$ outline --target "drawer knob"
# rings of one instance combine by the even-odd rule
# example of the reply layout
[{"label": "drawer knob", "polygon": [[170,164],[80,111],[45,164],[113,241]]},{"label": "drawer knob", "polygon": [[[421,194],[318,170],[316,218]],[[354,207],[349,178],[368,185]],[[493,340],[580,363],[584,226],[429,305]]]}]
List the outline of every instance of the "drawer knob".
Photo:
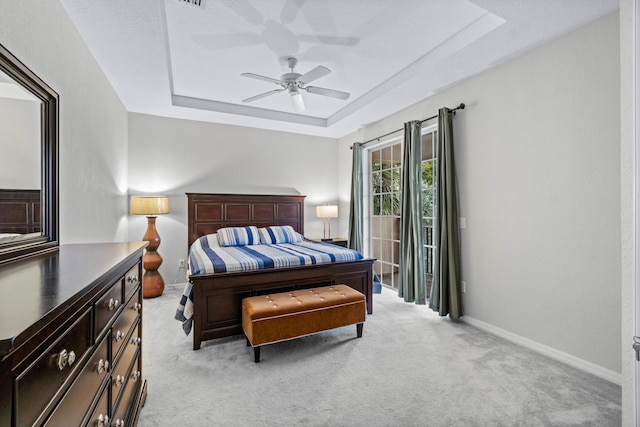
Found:
[{"label": "drawer knob", "polygon": [[109,419],[108,415],[99,414],[98,418],[97,419],[97,425],[98,427],[103,426],[107,426],[109,423]]},{"label": "drawer knob", "polygon": [[130,343],[134,345],[139,345],[141,342],[141,337],[133,337],[130,339]]},{"label": "drawer knob", "polygon": [[137,302],[131,307],[132,309],[133,310],[139,312],[142,307],[142,304],[141,304]]},{"label": "drawer knob", "polygon": [[124,339],[125,335],[125,333],[120,331],[121,330],[117,330],[117,331],[114,338],[115,341],[118,342]]},{"label": "drawer knob", "polygon": [[133,275],[131,275],[127,277],[127,282],[132,283],[136,283],[138,280],[137,276]]},{"label": "drawer knob", "polygon": [[123,376],[117,375],[116,379],[114,383],[115,388],[116,387],[120,387],[124,382],[124,378],[125,379]]},{"label": "drawer knob", "polygon": [[141,371],[137,370],[132,372],[132,380],[135,381],[141,376]]},{"label": "drawer knob", "polygon": [[57,360],[56,364],[59,370],[63,370],[67,365],[70,365],[74,363],[76,358],[75,352],[71,351],[69,352],[68,353],[66,349],[64,349],[59,352],[57,356]]},{"label": "drawer knob", "polygon": [[98,363],[97,371],[99,375],[101,373],[104,371],[107,371],[109,367],[109,362],[105,360],[101,359],[100,359]]},{"label": "drawer knob", "polygon": [[109,311],[110,311],[118,307],[119,305],[119,301],[116,299],[111,298],[109,301],[108,306]]}]

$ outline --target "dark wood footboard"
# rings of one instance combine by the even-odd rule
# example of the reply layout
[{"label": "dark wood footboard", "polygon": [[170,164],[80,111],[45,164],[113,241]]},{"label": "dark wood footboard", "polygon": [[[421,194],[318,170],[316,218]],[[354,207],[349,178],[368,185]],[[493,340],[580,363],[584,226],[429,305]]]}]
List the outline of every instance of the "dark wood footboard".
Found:
[{"label": "dark wood footboard", "polygon": [[345,284],[365,294],[368,314],[373,313],[372,285],[373,276],[372,271],[373,258],[356,261],[314,265],[236,273],[222,273],[190,276],[193,286],[194,319],[193,330],[193,350],[199,349],[203,341],[242,333],[241,317],[241,300],[246,297],[270,293],[283,292],[289,290],[336,284]]}]

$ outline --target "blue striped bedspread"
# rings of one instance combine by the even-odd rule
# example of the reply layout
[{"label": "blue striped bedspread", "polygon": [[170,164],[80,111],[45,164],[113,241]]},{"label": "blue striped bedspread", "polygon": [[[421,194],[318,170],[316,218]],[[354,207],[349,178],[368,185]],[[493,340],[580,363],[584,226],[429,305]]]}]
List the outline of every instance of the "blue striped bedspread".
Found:
[{"label": "blue striped bedspread", "polygon": [[[269,244],[223,247],[214,247],[207,236],[202,236],[191,246],[189,258],[189,274],[208,274],[225,273],[299,266],[337,262],[345,262],[364,259],[359,252],[327,243],[323,243],[305,240],[297,243]],[[188,336],[192,327],[193,308],[192,284],[190,281],[185,287],[175,318],[182,322],[183,329]]]},{"label": "blue striped bedspread", "polygon": [[321,243],[307,240],[299,243],[266,244],[225,247],[210,247],[208,238],[200,238],[192,246],[189,258],[189,266],[191,274],[203,274],[233,272],[316,264],[359,260],[363,258],[361,254],[353,250],[326,243]]}]

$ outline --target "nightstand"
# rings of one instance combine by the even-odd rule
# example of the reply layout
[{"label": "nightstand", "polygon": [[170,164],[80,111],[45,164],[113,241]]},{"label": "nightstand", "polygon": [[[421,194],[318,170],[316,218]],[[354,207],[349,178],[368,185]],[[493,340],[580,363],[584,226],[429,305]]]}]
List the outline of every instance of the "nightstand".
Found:
[{"label": "nightstand", "polygon": [[348,243],[348,240],[343,238],[333,238],[330,240],[324,240],[319,238],[317,239],[311,239],[311,240],[324,243],[328,243],[347,248]]}]

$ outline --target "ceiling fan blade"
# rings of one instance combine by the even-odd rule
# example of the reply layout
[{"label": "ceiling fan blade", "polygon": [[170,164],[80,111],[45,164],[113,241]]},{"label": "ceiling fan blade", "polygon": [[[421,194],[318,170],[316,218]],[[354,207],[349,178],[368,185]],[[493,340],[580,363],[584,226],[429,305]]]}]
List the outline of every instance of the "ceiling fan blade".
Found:
[{"label": "ceiling fan blade", "polygon": [[310,86],[305,88],[304,88],[307,92],[331,97],[340,99],[345,100],[349,98],[350,94],[346,92],[339,91],[320,87]]},{"label": "ceiling fan blade", "polygon": [[351,37],[329,36],[322,35],[304,34],[298,35],[298,40],[302,42],[315,43],[319,42],[322,44],[334,45],[343,46],[355,46],[359,44],[360,40],[358,37]]},{"label": "ceiling fan blade", "polygon": [[252,78],[269,82],[274,83],[279,85],[283,83],[282,82],[281,80],[268,77],[252,73],[242,73],[241,76]]},{"label": "ceiling fan blade", "polygon": [[298,78],[298,81],[303,84],[307,84],[319,78],[331,73],[331,70],[323,66],[318,66],[313,69]]},{"label": "ceiling fan blade", "polygon": [[271,95],[277,93],[281,92],[285,90],[285,88],[281,88],[283,89],[278,89],[266,92],[246,99],[242,100],[242,102],[248,103]]}]

